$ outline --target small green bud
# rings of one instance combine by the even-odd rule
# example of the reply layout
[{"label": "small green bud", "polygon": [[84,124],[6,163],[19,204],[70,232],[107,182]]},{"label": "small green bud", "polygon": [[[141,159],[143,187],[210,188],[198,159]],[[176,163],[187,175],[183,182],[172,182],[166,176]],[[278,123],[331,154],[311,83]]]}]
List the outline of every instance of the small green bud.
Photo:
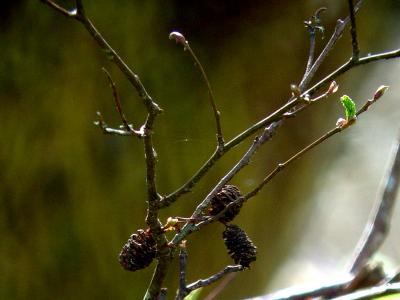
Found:
[{"label": "small green bud", "polygon": [[343,95],[340,99],[341,102],[345,110],[345,112],[346,120],[348,121],[356,117],[356,106],[352,99],[348,96],[347,95]]}]

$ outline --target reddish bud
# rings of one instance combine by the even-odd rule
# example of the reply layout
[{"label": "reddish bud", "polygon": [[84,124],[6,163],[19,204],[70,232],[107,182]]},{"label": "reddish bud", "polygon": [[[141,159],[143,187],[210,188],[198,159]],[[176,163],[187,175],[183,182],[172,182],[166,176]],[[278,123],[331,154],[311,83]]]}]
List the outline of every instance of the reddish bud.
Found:
[{"label": "reddish bud", "polygon": [[184,36],[180,33],[176,31],[174,31],[169,34],[169,39],[171,40],[175,40],[175,42],[184,46],[186,45],[186,40]]},{"label": "reddish bud", "polygon": [[337,83],[335,82],[337,81],[332,81],[327,91],[327,94],[331,94],[336,93],[339,87]]},{"label": "reddish bud", "polygon": [[389,86],[381,85],[376,91],[374,94],[373,99],[375,101],[377,100],[384,95],[384,93],[388,90]]},{"label": "reddish bud", "polygon": [[343,128],[347,125],[348,121],[347,120],[343,118],[339,118],[336,123],[337,128],[338,127]]}]

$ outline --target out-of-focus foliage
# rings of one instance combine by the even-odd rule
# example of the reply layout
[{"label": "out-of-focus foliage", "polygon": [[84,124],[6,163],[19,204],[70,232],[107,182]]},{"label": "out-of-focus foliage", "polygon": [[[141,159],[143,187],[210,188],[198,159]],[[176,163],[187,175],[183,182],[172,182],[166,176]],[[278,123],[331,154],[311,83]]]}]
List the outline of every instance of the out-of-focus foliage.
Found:
[{"label": "out-of-focus foliage", "polygon": [[[119,126],[118,116],[113,107],[112,95],[101,67],[107,67],[116,82],[126,115],[136,128],[145,120],[145,110],[136,93],[126,80],[98,49],[86,31],[75,21],[64,18],[37,1],[22,1],[4,17],[0,33],[1,48],[0,71],[0,235],[0,299],[140,299],[151,277],[154,264],[145,270],[132,273],[123,270],[118,264],[117,255],[129,236],[139,228],[145,228],[145,173],[141,141],[131,138],[105,136],[93,125],[98,109],[110,125]],[[223,130],[227,140],[285,102],[290,94],[289,84],[299,80],[305,67],[308,39],[302,21],[310,16],[321,1],[294,1],[259,1],[243,6],[238,1],[215,4],[213,0],[191,8],[179,1],[164,3],[160,1],[85,1],[87,13],[111,44],[140,76],[149,92],[166,112],[157,120],[154,138],[159,158],[157,180],[161,193],[169,193],[184,183],[212,152],[215,146],[214,122],[205,87],[190,58],[168,39],[168,32],[178,29],[184,33],[208,71],[222,115]],[[237,276],[257,278],[244,284],[231,284],[221,297],[232,299],[263,293],[268,281],[286,258],[291,254],[296,236],[301,235],[301,224],[291,229],[291,221],[297,209],[306,199],[301,197],[306,182],[308,195],[314,187],[309,180],[314,172],[306,159],[296,165],[295,171],[288,170],[255,199],[248,203],[235,221],[244,227],[258,247],[259,257],[251,270]],[[309,136],[330,126],[337,116],[326,108],[340,110],[336,105],[327,104],[316,108],[320,114],[305,114],[284,127],[278,136],[254,158],[253,164],[233,181],[244,191],[250,190],[275,164],[309,141]],[[189,262],[189,281],[209,276],[231,262],[223,246],[222,225],[214,224],[188,240]],[[188,216],[205,194],[242,154],[250,140],[230,152],[192,192],[161,214],[163,222],[170,216]],[[326,1],[333,9],[326,16],[328,30],[343,11],[336,1]],[[166,284],[171,287],[170,296],[177,285],[178,272],[176,267],[169,272]],[[338,57],[332,54],[326,68],[338,65],[335,59],[343,60],[346,55],[340,52]],[[294,130],[305,120],[309,121],[299,130]],[[369,25],[379,21],[370,18]],[[320,168],[329,164],[322,161]],[[340,149],[331,145],[331,150]]]}]

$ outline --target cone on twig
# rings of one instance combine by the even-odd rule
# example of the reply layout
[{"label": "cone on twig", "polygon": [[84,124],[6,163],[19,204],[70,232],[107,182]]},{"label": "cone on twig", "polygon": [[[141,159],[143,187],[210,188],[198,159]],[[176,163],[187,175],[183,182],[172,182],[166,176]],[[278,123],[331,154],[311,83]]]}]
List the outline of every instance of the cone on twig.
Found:
[{"label": "cone on twig", "polygon": [[119,255],[119,262],[122,267],[126,270],[131,271],[135,271],[147,267],[152,261],[156,255],[156,243],[149,229],[145,230],[139,229],[136,234],[132,234],[127,242],[123,247]]},{"label": "cone on twig", "polygon": [[[236,186],[232,185],[225,185],[211,200],[211,206],[208,213],[212,216],[218,215],[221,211],[225,209],[226,206],[233,202],[237,200],[242,196],[240,190]],[[221,217],[218,218],[219,221],[224,223],[232,221],[240,211],[241,207],[242,207],[242,203],[238,203],[230,206]]]},{"label": "cone on twig", "polygon": [[236,225],[228,224],[223,234],[223,238],[229,254],[232,258],[236,264],[239,264],[246,268],[249,268],[251,263],[256,260],[256,253],[257,255],[256,247],[247,235],[245,231],[240,228]]}]

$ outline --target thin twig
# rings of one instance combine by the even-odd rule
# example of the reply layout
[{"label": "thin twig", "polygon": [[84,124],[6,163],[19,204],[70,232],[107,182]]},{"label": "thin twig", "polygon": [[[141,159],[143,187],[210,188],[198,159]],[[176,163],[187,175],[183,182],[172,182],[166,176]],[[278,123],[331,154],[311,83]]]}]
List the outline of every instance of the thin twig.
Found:
[{"label": "thin twig", "polygon": [[54,1],[44,0],[39,0],[50,7],[54,9],[65,16],[68,17],[74,18],[76,15],[77,14],[73,11],[69,11],[65,9],[59,5],[53,2]]},{"label": "thin twig", "polygon": [[110,86],[112,90],[114,102],[116,108],[118,113],[119,113],[120,117],[125,129],[128,131],[130,131],[130,127],[124,114],[122,108],[118,93],[114,82],[111,77],[111,76],[107,70],[103,67],[102,69],[104,73],[105,73],[108,80]]},{"label": "thin twig", "polygon": [[[270,115],[254,124],[226,143],[222,151],[217,148],[212,155],[188,181],[175,191],[164,197],[160,204],[161,207],[167,207],[183,195],[189,193],[192,189],[215,164],[223,155],[263,127],[267,126],[267,125],[285,118],[284,114],[301,102],[299,99],[295,98],[290,101]],[[369,55],[361,58],[357,61],[350,60],[341,66],[310,88],[302,93],[301,97],[308,95],[312,95],[322,87],[336,79],[341,75],[355,67],[376,61],[396,58],[400,57],[400,49],[381,53],[373,55]]]},{"label": "thin twig", "polygon": [[390,169],[390,171],[386,178],[382,194],[377,200],[371,214],[371,216],[366,226],[362,237],[356,249],[355,258],[351,264],[350,271],[351,273],[356,274],[362,267],[376,252],[378,250],[385,239],[390,229],[390,224],[397,193],[400,185],[400,140],[398,139],[394,147],[395,154]]},{"label": "thin twig", "polygon": [[187,258],[187,252],[186,250],[183,246],[180,250],[179,257],[179,288],[175,300],[182,300],[191,292],[187,289],[186,282],[186,278]]},{"label": "thin twig", "polygon": [[198,67],[207,86],[210,101],[213,110],[216,123],[217,136],[218,146],[222,149],[224,145],[224,140],[223,138],[221,125],[220,118],[220,113],[218,109],[217,108],[215,99],[209,80],[203,67],[201,63],[197,57],[187,41],[186,48],[188,50],[192,57],[195,63]]},{"label": "thin twig", "polygon": [[210,82],[204,68],[201,63],[197,56],[193,50],[190,46],[188,40],[180,33],[175,31],[170,33],[169,38],[174,40],[179,44],[183,45],[184,49],[188,51],[194,62],[195,66],[197,66],[200,71],[203,80],[207,87],[210,103],[212,107],[216,124],[217,139],[218,145],[218,150],[222,150],[224,146],[224,142],[221,125],[220,118],[220,113],[217,108],[215,99],[214,94],[212,90]]},{"label": "thin twig", "polygon": [[315,51],[316,39],[316,32],[320,29],[319,25],[314,23],[319,23],[320,19],[319,17],[321,13],[328,9],[324,7],[320,7],[314,14],[311,18],[311,20],[308,20],[304,22],[305,25],[309,34],[310,42],[309,53],[305,72],[301,81],[306,77],[310,70],[313,64],[314,60]]},{"label": "thin twig", "polygon": [[232,266],[227,266],[221,271],[205,279],[201,279],[188,285],[187,286],[187,290],[190,292],[195,290],[199,288],[207,286],[217,281],[222,278],[226,275],[230,273],[242,271],[244,270],[244,267],[240,265],[230,265]]},{"label": "thin twig", "polygon": [[253,197],[274,177],[281,171],[291,163],[298,159],[303,155],[332,136],[342,131],[343,127],[337,126],[336,127],[329,131],[318,139],[297,153],[286,161],[282,163],[279,163],[277,167],[268,175],[263,180],[257,187],[250,192],[245,195],[244,198],[245,200],[249,199]]},{"label": "thin twig", "polygon": [[[306,153],[326,140],[338,133],[350,127],[354,123],[356,119],[352,119],[347,121],[344,125],[342,124],[337,124],[337,126],[329,131],[313,142],[298,152],[286,161],[278,164],[276,168],[269,174],[268,174],[258,186],[250,192],[243,196],[245,201],[257,195],[260,190],[273,178],[290,164],[301,157]],[[373,101],[369,100],[363,105],[361,109],[356,112],[356,117],[365,112],[372,104],[376,102],[379,98]]]},{"label": "thin twig", "polygon": [[39,0],[52,8],[66,16],[74,19],[82,23],[92,37],[97,43],[100,48],[104,51],[110,61],[114,62],[121,71],[134,87],[143,101],[148,110],[154,112],[152,113],[158,114],[162,112],[162,110],[153,100],[147,92],[145,88],[140,80],[139,76],[133,72],[119,55],[108,43],[87,17],[85,13],[83,8],[82,1],[76,1],[76,9],[69,11],[61,7],[61,6],[50,0]]},{"label": "thin twig", "polygon": [[[107,42],[86,15],[84,9],[83,4],[81,0],[76,0],[76,9],[70,12],[61,7],[50,0],[41,0],[43,2],[59,12],[80,22],[86,29],[99,46],[105,53],[110,61],[114,62],[134,87],[142,100],[148,112],[146,123],[142,126],[146,164],[147,200],[148,206],[146,222],[152,231],[157,244],[157,249],[160,254],[155,272],[145,295],[144,299],[149,300],[153,300],[158,298],[170,259],[168,254],[169,250],[166,246],[167,240],[161,228],[162,225],[158,219],[158,204],[160,197],[157,192],[155,176],[156,154],[153,145],[152,137],[154,124],[157,115],[161,113],[162,109],[153,100],[148,93],[140,80],[139,76],[132,71],[113,48]],[[104,130],[106,131],[116,133],[116,130]],[[106,128],[103,123],[99,122],[102,128]]]},{"label": "thin twig", "polygon": [[309,26],[308,29],[310,40],[309,54],[305,72],[303,76],[303,78],[307,75],[311,68],[314,61],[315,47],[316,41],[316,31],[315,27],[313,27]]},{"label": "thin twig", "polygon": [[400,283],[395,283],[391,284],[388,284],[369,288],[349,294],[334,298],[331,298],[331,300],[358,300],[377,299],[386,295],[389,295],[396,294],[400,293]]},{"label": "thin twig", "polygon": [[[339,38],[341,37],[344,30],[350,20],[349,16],[342,20],[338,20],[335,27],[334,32],[324,48],[316,60],[305,78],[300,82],[299,87],[301,91],[308,86],[308,84],[314,76],[322,63],[333,48]],[[359,0],[354,8],[353,12],[357,12],[365,0]]]},{"label": "thin twig", "polygon": [[162,284],[167,273],[168,267],[170,265],[171,259],[168,255],[163,257],[159,259],[152,278],[144,296],[143,300],[156,300],[161,294],[165,293],[165,291],[163,292]]},{"label": "thin twig", "polygon": [[351,25],[351,29],[350,29],[352,40],[352,59],[356,61],[358,60],[359,56],[359,49],[357,37],[356,22],[355,11],[354,7],[353,0],[348,0],[349,13],[350,17]]},{"label": "thin twig", "polygon": [[233,281],[237,274],[238,273],[230,273],[221,281],[219,285],[212,290],[204,299],[205,300],[214,300],[229,284]]},{"label": "thin twig", "polygon": [[297,286],[286,288],[282,290],[268,294],[246,299],[247,300],[297,300],[312,299],[320,297],[324,297],[324,299],[329,299],[333,296],[337,295],[339,291],[343,290],[353,279],[352,277],[348,276],[324,285],[319,284],[316,286]]},{"label": "thin twig", "polygon": [[273,293],[253,298],[249,298],[248,300],[292,300],[317,299],[331,299],[339,296],[348,294],[360,289],[375,286],[382,283],[385,278],[385,274],[380,264],[366,264],[356,276],[349,274],[344,274],[341,278],[331,282],[323,284],[316,284],[290,287]]},{"label": "thin twig", "polygon": [[[252,144],[245,154],[231,170],[223,177],[206,197],[196,208],[191,217],[192,219],[196,219],[200,217],[205,210],[209,205],[212,198],[215,194],[221,190],[224,185],[228,182],[242,169],[249,164],[251,158],[262,145],[273,137],[280,125],[280,122],[275,122],[265,129],[263,133],[258,137],[255,138]],[[176,244],[183,240],[185,236],[194,231],[197,230],[196,225],[191,223],[187,223],[178,234],[176,234],[171,243]]]},{"label": "thin twig", "polygon": [[122,136],[131,136],[133,135],[138,137],[141,138],[144,136],[144,132],[142,127],[140,130],[135,130],[131,125],[127,125],[129,126],[129,130],[125,129],[122,129],[112,128],[108,126],[100,112],[97,112],[98,120],[94,122],[95,125],[100,127],[102,129],[103,133],[108,134]]}]

